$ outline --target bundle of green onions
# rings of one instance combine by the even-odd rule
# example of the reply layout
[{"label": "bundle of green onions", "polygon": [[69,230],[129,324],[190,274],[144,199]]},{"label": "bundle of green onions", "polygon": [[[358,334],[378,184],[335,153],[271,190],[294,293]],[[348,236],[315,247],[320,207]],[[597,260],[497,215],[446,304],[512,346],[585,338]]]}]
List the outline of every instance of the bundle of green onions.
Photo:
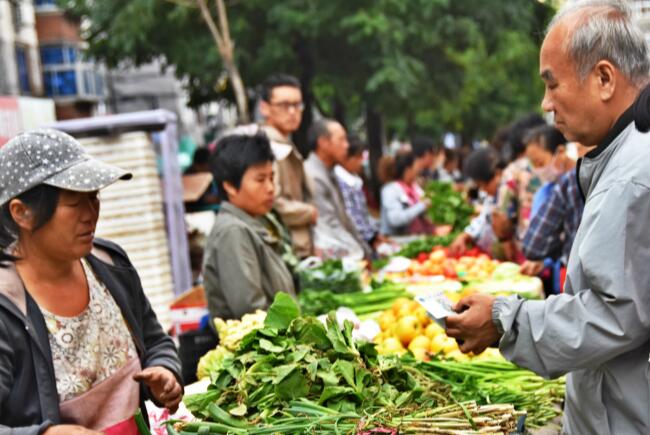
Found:
[{"label": "bundle of green onions", "polygon": [[518,417],[526,413],[517,412],[512,405],[479,405],[472,401],[427,410],[400,417],[390,417],[390,410],[379,408],[373,413],[360,414],[352,411],[344,412],[325,407],[305,399],[290,402],[283,416],[278,417],[271,423],[250,423],[233,417],[214,403],[209,406],[209,412],[213,422],[170,422],[168,429],[169,435],[184,435],[197,433],[214,434],[252,435],[275,434],[353,434],[388,433],[465,435],[482,434],[507,434],[516,429]]},{"label": "bundle of green onions", "polygon": [[452,395],[458,400],[475,400],[483,404],[513,404],[517,410],[525,410],[527,414],[526,426],[530,428],[541,427],[561,414],[560,404],[564,398],[565,388],[564,378],[553,380],[547,380],[504,360],[493,360],[458,362],[447,360],[435,360],[423,362],[413,360],[409,362],[433,379],[450,385],[452,389]]}]

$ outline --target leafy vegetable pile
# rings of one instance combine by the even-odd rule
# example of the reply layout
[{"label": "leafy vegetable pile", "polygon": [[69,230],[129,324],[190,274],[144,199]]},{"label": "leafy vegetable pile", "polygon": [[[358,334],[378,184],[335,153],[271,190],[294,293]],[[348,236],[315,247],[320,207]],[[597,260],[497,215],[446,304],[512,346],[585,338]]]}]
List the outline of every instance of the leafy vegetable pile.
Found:
[{"label": "leafy vegetable pile", "polygon": [[361,315],[384,310],[390,307],[395,299],[402,297],[411,297],[403,284],[399,284],[388,281],[380,282],[371,282],[372,291],[366,293],[362,292],[346,293],[341,294],[328,290],[304,290],[299,295],[299,301],[302,312],[307,315],[314,315],[316,316],[327,313],[343,306],[351,308],[357,315]]},{"label": "leafy vegetable pile", "polygon": [[432,181],[426,186],[425,193],[427,197],[431,200],[431,206],[427,212],[432,222],[438,224],[452,225],[454,231],[462,231],[469,223],[474,211],[473,207],[469,204],[461,193],[455,191],[451,183]]},{"label": "leafy vegetable pile", "polygon": [[221,406],[227,413],[253,421],[267,422],[281,414],[281,410],[293,400],[307,398],[334,411],[353,412],[380,407],[392,409],[396,414],[448,404],[448,387],[439,382],[431,380],[418,371],[404,366],[398,356],[379,357],[372,343],[363,342],[355,343],[352,337],[352,323],[346,322],[343,331],[339,328],[334,317],[330,314],[327,327],[313,317],[299,317],[298,307],[290,297],[279,292],[266,317],[264,328],[252,331],[241,342],[238,350],[230,357],[225,357],[219,365],[210,370],[212,385],[206,393],[187,397],[185,403],[195,415],[212,418],[208,408],[211,403]]},{"label": "leafy vegetable pile", "polygon": [[429,236],[425,238],[416,240],[405,245],[402,248],[396,255],[411,258],[415,258],[422,253],[429,253],[436,247],[441,246],[445,247],[450,245],[454,240],[457,234],[458,233],[453,233],[446,236]]},{"label": "leafy vegetable pile", "polygon": [[337,293],[348,293],[361,291],[362,287],[359,270],[349,270],[344,267],[342,260],[333,260],[325,260],[321,266],[317,267],[301,269],[298,273],[301,291],[314,290],[320,291],[327,290]]}]

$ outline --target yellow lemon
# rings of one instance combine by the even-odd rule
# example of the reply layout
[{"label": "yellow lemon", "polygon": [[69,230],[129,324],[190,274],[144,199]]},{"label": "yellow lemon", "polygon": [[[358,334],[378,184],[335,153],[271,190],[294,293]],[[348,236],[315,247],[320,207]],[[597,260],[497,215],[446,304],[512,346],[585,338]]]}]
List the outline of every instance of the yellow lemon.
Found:
[{"label": "yellow lemon", "polygon": [[392,306],[393,313],[397,318],[399,314],[399,313],[401,309],[404,305],[408,306],[409,305],[411,301],[407,298],[402,297],[395,300]]},{"label": "yellow lemon", "polygon": [[426,312],[425,308],[419,307],[416,312],[416,315],[418,318],[422,327],[427,327],[431,322],[431,320]]},{"label": "yellow lemon", "polygon": [[449,353],[459,349],[456,341],[452,338],[446,337],[445,343],[444,343],[442,351],[446,354],[450,354]]},{"label": "yellow lemon", "polygon": [[409,350],[414,351],[414,349],[423,349],[426,351],[429,349],[431,342],[429,338],[423,335],[418,335],[420,336],[415,337],[410,343],[408,347]]},{"label": "yellow lemon", "polygon": [[425,335],[431,339],[436,336],[442,334],[443,336],[445,332],[444,329],[434,322],[432,322],[426,327],[425,331]]},{"label": "yellow lemon", "polygon": [[413,348],[415,349],[410,349],[410,350],[416,359],[420,361],[423,361],[428,359],[427,349],[421,348]]},{"label": "yellow lemon", "polygon": [[469,361],[470,359],[467,355],[463,354],[460,350],[455,350],[450,352],[445,355],[448,358],[453,359],[460,362]]},{"label": "yellow lemon", "polygon": [[437,354],[441,352],[442,352],[447,340],[447,338],[445,334],[439,334],[437,335],[431,339],[431,341],[429,349],[432,354]]},{"label": "yellow lemon", "polygon": [[396,322],[396,318],[393,312],[389,310],[384,312],[380,315],[379,322],[380,327],[382,331],[388,331],[391,327]]},{"label": "yellow lemon", "polygon": [[405,350],[401,343],[397,338],[393,337],[387,337],[383,342],[381,347],[384,355],[396,354],[400,354],[406,351]]},{"label": "yellow lemon", "polygon": [[421,334],[422,329],[417,317],[412,315],[408,315],[400,318],[397,322],[395,329],[395,335],[400,341],[405,347],[416,337]]}]

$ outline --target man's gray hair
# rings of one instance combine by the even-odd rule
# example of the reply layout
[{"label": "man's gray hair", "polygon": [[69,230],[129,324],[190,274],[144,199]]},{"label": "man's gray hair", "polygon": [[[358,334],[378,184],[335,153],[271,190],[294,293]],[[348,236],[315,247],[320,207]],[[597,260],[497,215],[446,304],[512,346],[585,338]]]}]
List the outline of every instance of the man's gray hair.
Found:
[{"label": "man's gray hair", "polygon": [[580,79],[584,80],[596,63],[602,60],[608,60],[613,64],[627,77],[630,82],[639,87],[647,84],[650,71],[650,61],[647,43],[641,30],[632,20],[632,10],[625,0],[586,0],[569,2],[564,5],[549,24],[547,33],[557,24],[568,17],[576,18],[566,42],[565,49],[567,53],[576,64]]}]

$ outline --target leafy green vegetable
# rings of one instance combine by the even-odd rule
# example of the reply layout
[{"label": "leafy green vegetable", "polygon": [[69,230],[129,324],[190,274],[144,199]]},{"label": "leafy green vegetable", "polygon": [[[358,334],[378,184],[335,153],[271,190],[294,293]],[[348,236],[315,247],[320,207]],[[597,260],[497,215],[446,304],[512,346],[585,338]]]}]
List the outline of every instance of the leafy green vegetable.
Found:
[{"label": "leafy green vegetable", "polygon": [[206,393],[186,397],[185,402],[193,413],[215,423],[241,428],[252,422],[270,422],[279,417],[290,400],[307,399],[332,410],[343,412],[362,412],[378,406],[387,406],[396,414],[412,411],[420,407],[429,407],[446,404],[448,395],[442,383],[434,381],[418,372],[408,370],[397,356],[378,356],[373,343],[355,342],[352,336],[353,324],[345,321],[343,329],[339,328],[334,313],[329,313],[326,326],[313,317],[297,317],[298,307],[292,299],[276,295],[264,328],[252,332],[243,339],[238,350],[222,362],[221,367],[211,370],[211,387]]},{"label": "leafy green vegetable", "polygon": [[420,239],[414,241],[404,245],[397,255],[409,258],[415,258],[421,253],[425,252],[428,253],[438,246],[449,246],[453,241],[458,233],[456,232],[445,236],[430,236]]},{"label": "leafy green vegetable", "polygon": [[300,315],[299,309],[292,298],[287,294],[283,292],[278,292],[275,297],[273,303],[269,309],[264,324],[267,327],[274,328],[279,330],[283,330],[289,327],[290,323]]},{"label": "leafy green vegetable", "polygon": [[388,281],[382,282],[371,282],[371,292],[360,292],[340,294],[327,290],[305,290],[300,293],[298,297],[302,312],[309,315],[319,315],[324,314],[343,306],[349,307],[358,315],[374,312],[381,311],[390,307],[394,300],[400,297],[411,297],[403,284],[399,284]]},{"label": "leafy green vegetable", "polygon": [[451,225],[454,231],[462,231],[469,223],[474,212],[473,208],[461,193],[454,190],[453,184],[444,182],[432,181],[426,186],[425,193],[427,197],[431,200],[431,206],[428,211],[428,215],[433,222],[437,224],[442,224]]},{"label": "leafy green vegetable", "polygon": [[298,270],[298,274],[301,291],[316,290],[328,290],[334,293],[345,293],[358,292],[362,290],[360,275],[359,269],[345,270],[342,260],[334,260],[330,259],[324,261],[322,265],[318,267],[302,269]]}]

